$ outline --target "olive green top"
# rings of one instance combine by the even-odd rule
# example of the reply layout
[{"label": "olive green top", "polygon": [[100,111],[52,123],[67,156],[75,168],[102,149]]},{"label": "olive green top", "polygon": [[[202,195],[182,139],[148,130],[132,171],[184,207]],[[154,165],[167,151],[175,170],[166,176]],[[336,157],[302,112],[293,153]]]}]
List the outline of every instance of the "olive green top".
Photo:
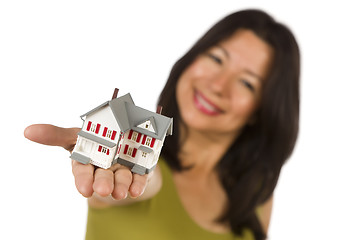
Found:
[{"label": "olive green top", "polygon": [[221,234],[211,232],[202,228],[193,221],[185,210],[180,200],[174,184],[170,169],[164,160],[160,159],[159,163],[161,169],[163,181],[163,185],[158,194],[151,199],[123,206],[116,206],[102,209],[98,209],[89,207],[86,240],[101,239],[109,240],[116,239],[137,240],[142,239],[149,240],[154,239],[163,240],[185,240],[194,239],[199,240],[203,239],[210,240],[214,239],[221,240],[237,239],[244,240],[255,240],[250,230],[245,229],[243,233],[243,237],[236,237],[231,233]]}]

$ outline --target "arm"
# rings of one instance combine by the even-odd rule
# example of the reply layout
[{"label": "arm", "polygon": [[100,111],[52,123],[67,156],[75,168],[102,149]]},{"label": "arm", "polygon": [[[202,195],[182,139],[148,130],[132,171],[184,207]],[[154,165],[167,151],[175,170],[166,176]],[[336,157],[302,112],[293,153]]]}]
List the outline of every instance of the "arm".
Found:
[{"label": "arm", "polygon": [[258,208],[258,217],[261,224],[263,228],[265,233],[267,233],[269,228],[271,216],[273,203],[273,196],[271,196],[265,203]]},{"label": "arm", "polygon": [[[89,198],[89,204],[94,207],[98,207],[129,203],[152,197],[161,189],[161,175],[158,168],[149,175],[142,175],[134,174],[127,168],[117,163],[108,169],[95,168],[90,164],[85,165],[73,160],[72,161],[72,171],[74,176],[76,188],[85,197]],[[78,128],[62,128],[51,125],[43,124],[38,124],[27,127],[24,132],[25,137],[32,141],[46,145],[59,146],[71,152],[76,144],[77,138],[77,133],[81,130]],[[131,198],[127,198],[128,192]]]}]

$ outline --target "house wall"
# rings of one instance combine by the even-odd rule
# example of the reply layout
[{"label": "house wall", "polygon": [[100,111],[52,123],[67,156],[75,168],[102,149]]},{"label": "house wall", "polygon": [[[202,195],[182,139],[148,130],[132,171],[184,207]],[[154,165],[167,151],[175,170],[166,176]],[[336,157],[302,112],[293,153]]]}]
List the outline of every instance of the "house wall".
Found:
[{"label": "house wall", "polygon": [[[157,163],[164,139],[159,140],[138,132],[131,130],[121,135],[121,131],[110,107],[106,106],[93,113],[86,116],[82,129],[83,131],[112,142],[116,144],[119,142],[119,148],[116,147],[109,149],[87,139],[79,139],[82,143],[74,149],[80,151],[86,149],[86,156],[90,158],[92,164],[105,168],[110,167],[114,159],[120,158],[134,163],[150,169]],[[146,153],[138,149],[142,145],[153,150],[151,153]]]},{"label": "house wall", "polygon": [[[84,122],[82,129],[83,131],[88,132],[95,135],[95,136],[100,137],[112,142],[117,143],[120,135],[120,130],[116,120],[109,106],[106,106],[87,116]],[[89,126],[89,122],[91,122],[90,127]],[[112,138],[113,133],[115,136]],[[114,133],[114,131],[116,131],[115,135]],[[103,132],[106,131],[105,133]]]},{"label": "house wall", "polygon": [[[120,141],[121,147],[118,157],[123,159],[148,168],[152,168],[157,162],[160,150],[163,142],[157,139],[152,140],[153,138],[137,132],[135,131],[129,131],[124,134],[124,138]],[[141,145],[148,147],[154,151],[150,153],[145,153],[138,149]]]},{"label": "house wall", "polygon": [[[93,113],[86,116],[82,129],[82,131],[92,134],[96,136],[104,139],[111,142],[117,143],[121,134],[121,132],[116,120],[109,106],[106,106]],[[90,163],[103,168],[107,168],[111,166],[116,153],[117,147],[109,148],[79,136],[77,146],[75,150],[84,155],[92,159]]]},{"label": "house wall", "polygon": [[94,151],[92,151],[91,163],[95,165],[106,169],[110,167],[111,167],[114,157],[116,149],[116,147],[112,148],[109,148],[96,144]]},{"label": "house wall", "polygon": [[151,163],[149,164],[154,165],[157,163],[157,162],[159,158],[161,151],[161,150],[163,146],[164,141],[166,136],[164,135],[163,139],[162,140],[158,140],[156,143],[156,147],[155,154],[153,158]]},{"label": "house wall", "polygon": [[95,142],[80,136],[78,136],[77,142],[74,151],[82,155],[91,159],[90,163],[103,168],[108,168],[112,165],[112,161],[114,157],[116,151],[116,147],[110,148],[101,145]]}]

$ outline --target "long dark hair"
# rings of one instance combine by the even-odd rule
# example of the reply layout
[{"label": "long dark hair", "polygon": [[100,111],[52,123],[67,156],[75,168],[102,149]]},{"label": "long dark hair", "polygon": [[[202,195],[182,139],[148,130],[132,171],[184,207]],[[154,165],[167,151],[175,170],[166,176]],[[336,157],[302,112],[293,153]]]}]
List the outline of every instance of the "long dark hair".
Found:
[{"label": "long dark hair", "polygon": [[260,106],[256,114],[256,123],[245,126],[239,136],[219,162],[216,169],[218,173],[228,197],[228,206],[223,214],[217,221],[229,223],[234,234],[241,235],[246,227],[254,233],[256,240],[265,239],[266,235],[256,215],[255,209],[271,197],[278,180],[281,168],[285,162],[290,156],[294,148],[298,133],[299,117],[299,89],[300,59],[299,48],[293,35],[287,27],[275,21],[271,16],[260,10],[244,10],[232,14],[226,17],[213,26],[185,55],[176,62],[171,71],[167,82],[159,98],[158,104],[163,106],[163,114],[174,118],[174,135],[166,140],[163,148],[162,153],[170,167],[177,171],[185,170],[178,159],[178,153],[181,146],[179,132],[179,125],[182,121],[176,100],[175,93],[176,84],[183,71],[193,62],[196,57],[221,41],[231,36],[236,31],[240,29],[252,30],[255,34],[269,44],[275,50],[270,73],[264,84]]}]

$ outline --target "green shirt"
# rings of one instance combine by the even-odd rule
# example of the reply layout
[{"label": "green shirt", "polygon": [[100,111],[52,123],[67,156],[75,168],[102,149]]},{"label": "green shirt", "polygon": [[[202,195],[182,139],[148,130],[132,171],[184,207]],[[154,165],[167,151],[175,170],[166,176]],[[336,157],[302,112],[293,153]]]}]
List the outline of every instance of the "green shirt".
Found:
[{"label": "green shirt", "polygon": [[163,185],[158,194],[151,199],[123,206],[116,206],[102,209],[98,209],[89,207],[86,240],[100,239],[105,240],[118,239],[135,240],[144,239],[148,240],[155,239],[161,240],[165,239],[174,240],[204,239],[209,240],[215,239],[220,240],[239,239],[244,240],[253,240],[254,238],[250,230],[244,229],[243,238],[235,237],[232,233],[220,234],[208,231],[202,228],[192,220],[183,207],[178,195],[171,175],[171,171],[163,159],[159,161],[163,180]]}]

